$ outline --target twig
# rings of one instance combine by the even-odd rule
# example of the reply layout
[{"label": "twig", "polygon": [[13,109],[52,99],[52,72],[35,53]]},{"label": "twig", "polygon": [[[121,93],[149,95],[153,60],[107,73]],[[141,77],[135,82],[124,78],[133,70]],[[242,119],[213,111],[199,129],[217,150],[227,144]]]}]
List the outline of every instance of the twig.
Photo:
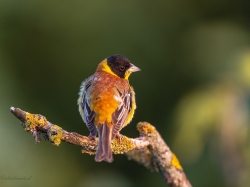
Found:
[{"label": "twig", "polygon": [[[155,128],[155,127],[150,124],[146,122],[141,122],[137,124],[137,129],[141,135],[137,138],[131,138],[124,136],[119,140],[113,139],[111,146],[112,150],[114,154],[126,154],[128,158],[134,160],[139,163],[145,166],[145,167],[154,171],[160,171],[166,183],[173,187],[192,187],[186,176],[176,156],[171,151]],[[53,144],[58,146],[62,141],[82,147],[81,148],[81,153],[87,153],[91,155],[95,154],[97,149],[98,139],[92,140],[87,137],[74,132],[68,132],[60,127],[50,122],[43,116],[39,114],[31,114],[22,110],[18,108],[11,107],[10,110],[22,123],[25,130],[31,132],[37,143],[41,141],[40,135],[42,135],[45,140],[49,140]]]}]

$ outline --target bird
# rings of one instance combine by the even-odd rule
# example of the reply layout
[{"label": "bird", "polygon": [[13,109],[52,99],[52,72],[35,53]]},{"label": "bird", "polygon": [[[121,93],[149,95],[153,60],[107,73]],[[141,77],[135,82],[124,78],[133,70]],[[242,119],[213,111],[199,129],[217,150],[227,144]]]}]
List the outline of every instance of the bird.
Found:
[{"label": "bird", "polygon": [[95,72],[95,73],[82,82],[79,93],[79,97],[77,101],[79,112],[89,131],[90,131],[89,138],[91,139],[95,139],[98,133],[99,138],[95,160],[97,162],[105,161],[110,163],[113,162],[113,156],[111,148],[111,142],[115,137],[121,139],[120,130],[132,121],[136,107],[134,88],[130,86],[128,78],[134,72],[141,71],[138,67],[131,63],[128,58],[120,54],[116,54],[106,58],[99,63]]}]

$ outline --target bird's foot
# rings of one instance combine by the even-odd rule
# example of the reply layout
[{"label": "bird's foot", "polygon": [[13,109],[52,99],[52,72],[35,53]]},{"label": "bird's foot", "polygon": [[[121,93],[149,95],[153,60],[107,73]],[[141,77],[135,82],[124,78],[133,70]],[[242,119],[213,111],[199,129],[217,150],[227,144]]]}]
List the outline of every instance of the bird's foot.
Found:
[{"label": "bird's foot", "polygon": [[95,141],[96,140],[96,136],[95,136],[90,133],[88,137],[90,140],[94,140]]},{"label": "bird's foot", "polygon": [[120,145],[121,140],[123,136],[124,135],[122,135],[119,133],[115,135],[115,137],[117,140]]}]

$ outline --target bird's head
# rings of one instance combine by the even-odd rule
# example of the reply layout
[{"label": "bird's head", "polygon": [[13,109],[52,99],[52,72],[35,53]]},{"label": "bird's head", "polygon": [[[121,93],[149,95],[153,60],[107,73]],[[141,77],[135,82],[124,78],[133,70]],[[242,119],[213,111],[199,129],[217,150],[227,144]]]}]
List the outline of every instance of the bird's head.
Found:
[{"label": "bird's head", "polygon": [[105,59],[99,64],[98,69],[100,69],[107,72],[124,79],[128,79],[128,78],[132,72],[140,71],[140,69],[134,65],[125,57],[121,55],[117,54],[115,55],[113,55]]}]

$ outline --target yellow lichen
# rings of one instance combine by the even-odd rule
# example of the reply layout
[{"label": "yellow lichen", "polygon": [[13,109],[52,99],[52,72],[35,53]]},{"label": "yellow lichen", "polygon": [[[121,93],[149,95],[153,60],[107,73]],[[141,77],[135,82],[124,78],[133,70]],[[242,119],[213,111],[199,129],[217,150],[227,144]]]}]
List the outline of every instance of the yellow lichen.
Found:
[{"label": "yellow lichen", "polygon": [[150,124],[146,122],[141,122],[137,124],[137,129],[140,133],[148,135],[148,134],[155,135],[156,132],[155,127]]},{"label": "yellow lichen", "polygon": [[26,113],[26,120],[24,126],[26,131],[30,131],[35,130],[36,127],[39,127],[44,125],[48,122],[47,121],[45,117],[38,114],[31,114],[27,112]]},{"label": "yellow lichen", "polygon": [[172,158],[171,163],[174,167],[178,169],[182,169],[182,166],[181,166],[179,161],[175,154],[172,152]]},{"label": "yellow lichen", "polygon": [[127,152],[133,149],[134,148],[134,144],[131,138],[125,137],[127,136],[122,136],[120,139],[114,138],[111,144],[111,148],[113,153],[116,154],[122,154]]},{"label": "yellow lichen", "polygon": [[47,133],[48,133],[50,141],[55,145],[59,146],[60,142],[61,144],[61,140],[63,133],[63,132],[62,128],[56,125],[54,125],[50,127]]}]

